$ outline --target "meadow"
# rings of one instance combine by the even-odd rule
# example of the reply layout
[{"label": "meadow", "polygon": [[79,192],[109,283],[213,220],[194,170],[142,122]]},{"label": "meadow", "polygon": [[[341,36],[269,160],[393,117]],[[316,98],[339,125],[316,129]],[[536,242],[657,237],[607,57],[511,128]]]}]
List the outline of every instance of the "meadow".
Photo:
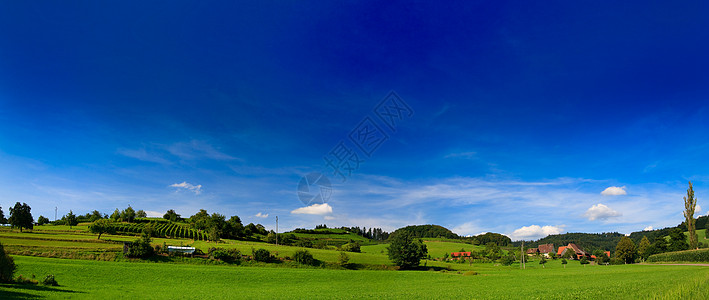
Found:
[{"label": "meadow", "polygon": [[558,260],[548,263],[545,269],[534,265],[523,271],[516,265],[506,267],[484,264],[477,266],[479,275],[468,275],[464,272],[340,270],[305,268],[250,267],[227,265],[202,265],[137,262],[111,262],[16,256],[17,273],[27,277],[43,278],[46,274],[54,274],[61,286],[57,287],[0,284],[0,295],[5,299],[22,299],[35,297],[58,298],[160,298],[213,298],[218,299],[235,298],[264,299],[279,298],[283,299],[306,298],[322,299],[403,298],[539,299],[543,298],[608,299],[707,299],[709,295],[709,267],[688,266],[632,265],[608,266],[582,266],[575,261],[564,268]]},{"label": "meadow", "polygon": [[[22,232],[0,229],[0,240],[19,266],[16,275],[40,279],[49,274],[55,275],[61,287],[49,287],[32,285],[0,284],[0,299],[24,299],[37,297],[58,298],[116,298],[120,297],[159,298],[369,298],[472,298],[476,299],[521,298],[568,298],[589,299],[610,298],[709,299],[709,267],[699,266],[632,265],[611,266],[582,265],[576,260],[562,266],[561,260],[552,260],[543,266],[533,259],[523,271],[518,263],[505,267],[497,263],[458,263],[454,261],[423,260],[418,271],[391,271],[391,263],[386,254],[387,243],[361,246],[361,253],[348,252],[350,263],[358,264],[362,270],[349,270],[336,267],[340,252],[330,249],[307,249],[317,259],[331,264],[326,267],[301,266],[294,263],[270,264],[251,262],[233,265],[201,258],[153,260],[126,259],[120,254],[122,242],[135,240],[138,236],[105,234],[100,238],[87,232],[86,224],[78,226],[37,226],[34,230]],[[214,247],[239,249],[243,255],[252,255],[252,249],[264,248],[279,258],[289,257],[302,248],[251,241],[223,240],[219,243],[186,239],[153,238],[154,245],[192,245],[204,251]],[[477,251],[485,248],[454,240],[433,238],[425,240],[431,258],[439,258],[448,253],[462,251]],[[347,238],[333,235],[323,239]],[[700,241],[706,232],[700,231]]]}]

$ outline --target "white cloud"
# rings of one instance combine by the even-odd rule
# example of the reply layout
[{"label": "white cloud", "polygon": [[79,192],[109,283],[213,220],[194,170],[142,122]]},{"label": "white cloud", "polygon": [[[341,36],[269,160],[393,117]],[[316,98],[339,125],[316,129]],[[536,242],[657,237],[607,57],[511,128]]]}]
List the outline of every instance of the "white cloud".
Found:
[{"label": "white cloud", "polygon": [[627,195],[627,193],[625,190],[626,187],[624,186],[620,187],[612,186],[607,188],[601,192],[601,195],[608,196],[614,196],[623,195]]},{"label": "white cloud", "polygon": [[331,214],[332,212],[332,208],[329,204],[325,203],[321,204],[315,204],[305,207],[301,207],[290,212],[293,214],[303,214],[320,215],[324,215]]},{"label": "white cloud", "polygon": [[529,226],[524,226],[515,230],[509,235],[512,240],[536,240],[545,237],[549,235],[558,234],[564,232],[563,226],[552,226],[548,225],[546,226],[533,225]]},{"label": "white cloud", "polygon": [[472,235],[476,232],[480,232],[480,228],[473,223],[474,222],[467,222],[452,228],[453,232],[461,236],[468,236]]},{"label": "white cloud", "polygon": [[603,204],[599,203],[599,204],[594,205],[586,211],[586,212],[583,216],[592,221],[599,219],[604,220],[615,217],[621,216],[623,214],[614,210]]},{"label": "white cloud", "polygon": [[643,231],[651,231],[653,230],[653,226],[648,226],[644,228]]},{"label": "white cloud", "polygon": [[701,216],[702,214],[701,215],[702,208],[701,206],[697,204],[695,208],[695,216]]},{"label": "white cloud", "polygon": [[264,214],[260,212],[258,212],[255,216],[255,217],[262,218],[266,218],[270,215],[268,214]]},{"label": "white cloud", "polygon": [[327,220],[334,220],[337,219],[333,216],[325,216],[324,219]]},{"label": "white cloud", "polygon": [[189,190],[193,192],[197,195],[199,195],[201,192],[202,185],[193,185],[189,183],[185,182],[181,182],[183,183],[177,183],[170,185],[170,187],[174,187],[179,189],[181,188]]},{"label": "white cloud", "polygon": [[153,211],[145,211],[147,217],[151,217],[162,218],[164,214],[164,213]]}]

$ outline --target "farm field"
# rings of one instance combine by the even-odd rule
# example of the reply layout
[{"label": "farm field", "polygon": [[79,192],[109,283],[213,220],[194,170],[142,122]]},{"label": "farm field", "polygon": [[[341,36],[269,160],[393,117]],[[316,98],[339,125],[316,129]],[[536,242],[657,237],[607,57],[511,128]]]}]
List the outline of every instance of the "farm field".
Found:
[{"label": "farm field", "polygon": [[340,270],[301,268],[283,268],[228,266],[219,265],[211,266],[198,265],[94,261],[15,256],[19,274],[29,278],[33,274],[38,278],[53,273],[61,286],[55,287],[13,285],[0,285],[0,292],[6,300],[36,297],[59,298],[129,298],[142,297],[167,299],[172,298],[253,298],[257,299],[276,298],[410,298],[415,297],[495,299],[504,298],[527,298],[630,299],[647,298],[670,299],[706,299],[709,295],[709,267],[640,265],[604,266],[581,266],[573,262],[564,268],[556,260],[543,269],[538,267],[521,270],[517,266],[503,267],[488,264],[479,267],[479,276],[464,276],[457,272]]}]

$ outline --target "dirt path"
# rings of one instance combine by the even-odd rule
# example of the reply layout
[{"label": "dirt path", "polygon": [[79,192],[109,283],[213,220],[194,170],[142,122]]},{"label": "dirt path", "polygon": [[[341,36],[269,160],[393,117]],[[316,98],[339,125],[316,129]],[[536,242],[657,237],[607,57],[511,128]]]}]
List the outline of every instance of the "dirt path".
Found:
[{"label": "dirt path", "polygon": [[667,265],[682,266],[709,266],[709,264],[643,264],[646,265],[664,265],[669,266]]}]

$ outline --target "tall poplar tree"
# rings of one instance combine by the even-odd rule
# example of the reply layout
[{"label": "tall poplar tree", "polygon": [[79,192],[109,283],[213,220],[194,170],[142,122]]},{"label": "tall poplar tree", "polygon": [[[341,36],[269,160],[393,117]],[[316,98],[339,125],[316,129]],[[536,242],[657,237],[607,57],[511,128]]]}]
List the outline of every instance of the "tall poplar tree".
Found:
[{"label": "tall poplar tree", "polygon": [[684,200],[685,208],[684,215],[686,220],[686,224],[689,234],[689,243],[690,249],[698,249],[698,239],[695,226],[696,224],[696,220],[694,216],[697,200],[694,196],[693,186],[690,180],[689,187],[687,191],[687,196],[683,198]]}]

